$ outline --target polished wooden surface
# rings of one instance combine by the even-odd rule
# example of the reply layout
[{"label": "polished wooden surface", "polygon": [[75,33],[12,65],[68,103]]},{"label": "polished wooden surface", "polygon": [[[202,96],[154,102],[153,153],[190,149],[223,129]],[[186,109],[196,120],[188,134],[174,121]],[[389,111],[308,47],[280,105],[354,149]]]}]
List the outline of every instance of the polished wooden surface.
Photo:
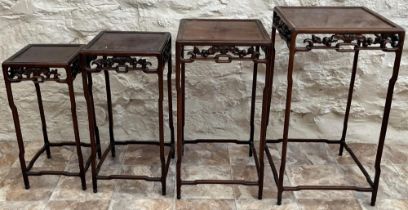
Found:
[{"label": "polished wooden surface", "polygon": [[82,45],[76,44],[30,44],[12,56],[3,63],[9,65],[34,65],[38,64],[50,66],[56,66],[67,65],[72,62],[73,59],[77,56],[80,49],[81,49]]},{"label": "polished wooden surface", "polygon": [[136,55],[142,54],[147,55],[157,54],[158,55],[162,54],[165,46],[168,42],[171,36],[170,33],[164,32],[148,32],[114,31],[102,31],[80,52],[88,54],[96,53],[101,54],[107,53],[112,54],[118,54],[124,53]]},{"label": "polished wooden surface", "polygon": [[[19,153],[19,160],[25,189],[29,189],[30,185],[29,176],[56,175],[73,176],[77,176],[81,178],[81,185],[83,190],[86,190],[86,183],[85,174],[91,163],[90,157],[86,160],[83,158],[82,147],[89,147],[89,144],[81,142],[79,132],[74,89],[74,82],[75,76],[79,71],[78,66],[79,58],[78,54],[83,45],[75,44],[32,44],[25,47],[12,56],[2,64],[4,83],[10,108],[12,113]],[[74,141],[53,142],[49,141],[46,119],[43,104],[43,100],[40,85],[45,82],[50,82],[65,83],[68,88],[67,93],[70,101]],[[12,85],[22,82],[32,82],[35,87],[43,137],[44,145],[31,155],[31,159],[27,161],[25,153],[25,147],[18,110],[14,100]],[[35,163],[40,160],[40,156],[45,153],[48,161],[55,161],[54,156],[59,156],[53,152],[51,154],[51,148],[73,146],[77,149],[76,150],[79,171],[75,172],[63,170],[54,170],[48,163],[46,167],[38,167]],[[65,76],[60,73],[65,71]],[[52,97],[52,95],[47,94],[48,97]]]},{"label": "polished wooden surface", "polygon": [[[254,144],[256,91],[258,64],[265,64],[266,74],[270,74],[272,53],[272,44],[268,34],[262,24],[259,20],[219,19],[182,19],[180,23],[178,35],[176,42],[176,52],[175,56],[176,64],[177,104],[177,152],[176,175],[176,188],[177,198],[181,199],[182,185],[220,184],[233,185],[255,186],[258,187],[258,198],[262,199],[263,180],[263,176],[264,165],[263,150],[264,152],[265,141],[259,143],[259,159]],[[253,70],[253,74],[250,115],[250,131],[248,139],[243,140],[239,139],[185,139],[184,134],[186,103],[185,89],[186,79],[186,64],[195,62],[198,61],[212,61],[216,63],[230,63],[236,61],[250,61],[254,63]],[[236,177],[232,177],[224,179],[202,178],[185,178],[183,174],[186,172],[182,169],[182,160],[186,145],[191,146],[204,143],[219,144],[236,144],[248,146],[248,155],[254,158],[255,165],[254,170],[259,175],[251,179],[241,179]],[[269,83],[265,80],[265,84]]]},{"label": "polished wooden surface", "polygon": [[[87,102],[88,122],[91,147],[91,155],[92,159],[91,166],[93,192],[98,192],[98,180],[124,179],[131,180],[140,180],[157,182],[161,182],[162,194],[166,195],[166,182],[171,160],[174,158],[174,147],[175,143],[172,110],[172,104],[171,77],[172,73],[171,54],[171,37],[169,32],[102,31],[80,52],[80,67],[82,72],[84,96]],[[110,75],[112,71],[122,74],[138,71],[156,74],[158,78],[157,86],[158,90],[158,130],[159,136],[158,140],[147,140],[135,139],[119,140],[115,137],[114,130],[114,122]],[[144,145],[155,147],[157,156],[160,157],[160,175],[148,175],[141,173],[137,175],[133,173],[120,173],[114,170],[108,170],[102,166],[106,160],[108,160],[109,152],[113,158],[121,159],[116,154],[116,146],[130,145],[132,144],[141,147]],[[105,83],[107,104],[109,131],[109,143],[106,149],[102,152],[100,144],[100,140],[99,129],[95,112],[95,105],[93,95],[93,80],[92,75],[102,71],[105,78]],[[169,121],[168,125],[170,129],[170,142],[165,144],[164,139],[164,75],[166,63],[167,63],[167,90]],[[150,61],[157,60],[157,67],[152,70]],[[169,147],[167,154],[165,154],[165,147]],[[105,170],[110,172],[100,172]]]},{"label": "polished wooden surface", "polygon": [[180,23],[177,42],[186,43],[213,44],[221,41],[224,44],[228,43],[245,45],[246,44],[261,44],[270,43],[270,39],[262,23],[258,20],[220,19],[182,19]]},{"label": "polished wooden surface", "polygon": [[[404,29],[378,14],[364,7],[275,7],[274,12],[272,34],[272,44],[274,49],[277,32],[286,43],[289,49],[288,58],[285,115],[282,138],[267,140],[267,143],[282,143],[279,168],[276,166],[268,147],[264,147],[278,191],[277,196],[277,204],[281,206],[283,191],[318,190],[348,190],[364,192],[371,192],[371,205],[375,206],[380,179],[382,158],[394,88],[399,72],[405,37]],[[309,52],[314,50],[334,50],[341,53],[354,53],[354,58],[352,68],[346,107],[344,115],[343,130],[340,139],[316,139],[294,138],[289,137],[292,97],[295,69],[295,64],[300,65],[295,60],[295,54]],[[395,53],[395,57],[392,74],[389,80],[382,121],[374,165],[375,172],[373,178],[346,141],[349,117],[353,95],[354,85],[357,74],[359,55],[359,51],[372,50]],[[309,182],[295,183],[291,186],[284,184],[284,180],[288,153],[288,142],[293,143],[318,143],[337,144],[339,148],[338,156],[343,156],[343,150],[347,152],[365,177],[367,184],[363,185],[331,185],[327,183]],[[265,83],[266,89],[263,95],[263,104],[260,142],[265,142],[271,106],[274,64],[272,64],[272,74],[266,74],[267,79]],[[340,54],[332,56],[335,60],[337,56],[345,56]],[[260,171],[261,178],[264,171]]]},{"label": "polished wooden surface", "polygon": [[389,31],[402,31],[402,28],[375,12],[364,7],[275,7],[274,11],[278,13],[281,18],[285,21],[287,25],[297,31],[307,32],[309,30],[319,30],[319,32],[323,32],[327,31],[334,32],[360,31],[364,32]]}]

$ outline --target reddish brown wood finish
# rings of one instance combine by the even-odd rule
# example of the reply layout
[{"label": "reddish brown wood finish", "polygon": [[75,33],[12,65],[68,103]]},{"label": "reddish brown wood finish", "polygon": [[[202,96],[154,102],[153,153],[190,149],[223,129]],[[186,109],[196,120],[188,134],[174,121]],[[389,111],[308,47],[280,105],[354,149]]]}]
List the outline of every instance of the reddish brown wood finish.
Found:
[{"label": "reddish brown wood finish", "polygon": [[167,49],[164,48],[167,46],[171,34],[162,32],[147,32],[125,31],[104,31],[100,33],[92,40],[89,43],[86,47],[81,50],[81,54],[92,55],[114,55],[119,56],[121,55],[126,56],[130,54],[133,56],[159,56],[163,54]]},{"label": "reddish brown wood finish", "polygon": [[[312,190],[352,190],[372,193],[371,205],[375,205],[381,169],[381,160],[392,100],[393,91],[398,75],[405,36],[404,30],[399,26],[376,13],[364,7],[275,7],[274,12],[272,34],[273,49],[275,44],[276,30],[287,43],[289,50],[289,59],[287,77],[288,84],[287,89],[285,117],[283,135],[283,139],[267,140],[268,143],[282,143],[281,163],[278,171],[273,162],[272,156],[266,146],[265,150],[278,188],[278,204],[281,204],[283,191]],[[339,52],[354,52],[354,58],[349,89],[341,140],[315,139],[297,139],[289,138],[289,125],[290,119],[294,64],[296,52],[306,52],[318,49],[335,50]],[[396,54],[392,75],[389,82],[379,140],[375,163],[375,172],[373,180],[345,141],[356,73],[359,54],[361,50],[381,50],[385,52],[392,52]],[[322,186],[314,185],[284,186],[283,181],[285,170],[288,142],[297,142],[320,143],[339,144],[339,156],[343,154],[344,149],[349,153],[365,177],[368,183],[369,187],[351,186]],[[263,101],[265,107],[262,112],[261,131],[260,142],[265,141],[269,117],[273,80],[273,63],[271,74],[267,76],[267,84],[268,90],[264,92]],[[298,48],[297,35],[317,34],[303,40],[304,46]]]},{"label": "reddish brown wood finish", "polygon": [[254,20],[247,19],[243,20],[225,19],[182,19],[180,22],[179,30],[176,42],[185,44],[206,45],[223,44],[221,45],[232,44],[240,45],[244,46],[258,44],[269,44],[269,36],[262,24],[259,20],[253,19]]},{"label": "reddish brown wood finish", "polygon": [[389,20],[369,9],[364,7],[275,7],[274,11],[281,17],[282,17],[289,28],[300,33],[347,33],[351,32],[362,33],[389,32],[400,32],[404,30],[401,27]]},{"label": "reddish brown wood finish", "polygon": [[25,65],[31,67],[45,66],[47,67],[51,66],[55,68],[56,67],[66,67],[73,63],[73,61],[77,59],[78,53],[82,46],[78,44],[30,44],[25,47],[3,62],[3,65],[12,66],[16,66]]},{"label": "reddish brown wood finish", "polygon": [[[78,52],[82,47],[82,45],[61,44],[36,44],[34,45],[28,45],[5,61],[2,66],[5,84],[9,103],[13,116],[19,150],[19,157],[25,188],[29,190],[30,186],[28,176],[53,175],[78,176],[81,178],[82,190],[86,189],[85,173],[89,166],[91,161],[90,157],[84,164],[81,146],[89,147],[89,144],[81,143],[79,133],[73,82],[79,70],[78,66],[79,60]],[[62,83],[67,83],[71,106],[71,110],[75,140],[74,142],[68,142],[50,143],[48,139],[47,128],[41,93],[40,84],[46,81],[52,81]],[[32,81],[35,85],[42,127],[44,145],[26,165],[25,158],[25,151],[23,138],[20,124],[18,111],[14,101],[11,83],[18,83],[24,81]],[[39,158],[42,153],[46,152],[47,157],[51,159],[51,147],[56,147],[58,146],[76,146],[78,161],[79,172],[56,171],[52,170],[44,171],[32,171],[35,161]],[[66,77],[62,78],[60,74],[61,69],[66,72]]]},{"label": "reddish brown wood finish", "polygon": [[[254,138],[254,126],[255,104],[256,83],[258,64],[262,63],[266,65],[267,72],[269,72],[271,63],[271,42],[265,29],[259,20],[237,20],[215,19],[181,19],[176,45],[176,73],[177,95],[177,159],[176,170],[177,198],[181,198],[181,186],[186,185],[209,184],[232,184],[251,185],[258,186],[258,197],[262,199],[263,177],[264,164],[263,152],[260,153],[258,158],[253,142]],[[200,61],[213,61],[217,63],[229,63],[236,60],[245,60],[254,62],[250,116],[250,129],[249,140],[215,139],[207,139],[185,140],[184,137],[185,113],[185,64]],[[258,176],[258,180],[251,181],[247,180],[181,180],[181,163],[185,144],[195,144],[197,143],[228,143],[245,144],[249,146],[249,156],[254,156]],[[264,151],[265,141],[260,143],[260,151]],[[261,50],[264,52],[264,58],[260,58]],[[193,48],[190,52],[188,48]]]},{"label": "reddish brown wood finish", "polygon": [[[171,65],[171,37],[169,33],[161,32],[139,32],[117,31],[103,31],[98,35],[85,47],[80,51],[81,63],[81,68],[83,79],[84,92],[87,103],[90,135],[92,152],[92,161],[91,165],[92,173],[93,191],[97,193],[97,180],[124,179],[152,181],[160,181],[162,185],[162,194],[166,195],[166,180],[171,158],[173,158],[175,153],[174,142],[174,132],[172,112],[171,79],[172,70]],[[158,78],[159,102],[158,100],[159,132],[159,141],[129,140],[116,141],[114,135],[114,128],[109,71],[115,71],[119,73],[126,73],[130,71],[141,71],[148,73],[157,74]],[[123,175],[119,174],[103,175],[99,175],[102,166],[109,153],[115,158],[115,145],[125,145],[127,144],[146,144],[159,147],[159,151],[161,166],[161,176],[157,177],[153,177],[134,175]],[[104,72],[107,97],[108,114],[109,122],[109,135],[110,143],[103,154],[98,146],[99,136],[95,115],[94,101],[92,91],[92,74],[97,73],[102,71]],[[164,143],[164,119],[163,106],[164,88],[163,86],[164,68],[167,62],[168,64],[167,80],[169,111],[169,123],[171,138],[170,143]],[[150,69],[150,64],[148,59],[156,59],[158,64],[157,68]],[[166,158],[164,152],[164,146],[170,147],[170,151]],[[96,164],[96,153],[98,153],[100,160]]]}]

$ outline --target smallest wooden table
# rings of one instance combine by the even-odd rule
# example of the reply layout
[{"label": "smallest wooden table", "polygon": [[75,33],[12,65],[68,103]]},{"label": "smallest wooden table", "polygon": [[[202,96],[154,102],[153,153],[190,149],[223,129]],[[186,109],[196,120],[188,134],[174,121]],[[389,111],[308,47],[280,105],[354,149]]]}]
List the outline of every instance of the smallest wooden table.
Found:
[{"label": "smallest wooden table", "polygon": [[[28,176],[53,175],[78,176],[81,178],[82,188],[86,189],[85,173],[90,164],[90,157],[84,165],[81,146],[90,146],[89,144],[81,143],[79,133],[73,82],[79,71],[79,60],[78,53],[83,45],[69,44],[36,44],[34,45],[29,45],[24,48],[5,61],[2,66],[6,89],[9,103],[13,116],[19,150],[19,157],[25,188],[29,190],[30,186]],[[71,110],[75,140],[74,142],[65,142],[53,143],[49,142],[48,138],[46,121],[43,106],[40,85],[41,83],[50,81],[60,83],[68,84],[69,95],[71,106]],[[35,85],[42,127],[44,145],[26,165],[25,159],[25,149],[20,124],[18,111],[14,101],[11,84],[24,81],[32,81]],[[77,154],[78,158],[79,172],[55,171],[32,171],[35,162],[43,152],[46,152],[47,158],[51,158],[51,151],[50,147],[57,146],[76,146]]]},{"label": "smallest wooden table", "polygon": [[[93,191],[97,193],[97,180],[126,179],[152,181],[160,181],[162,185],[162,194],[166,195],[166,179],[171,158],[174,157],[174,134],[172,110],[171,81],[171,37],[169,33],[165,32],[103,31],[98,35],[85,47],[81,50],[80,54],[81,60],[80,64],[83,78],[84,91],[87,102],[90,134],[92,153],[92,162],[91,166],[92,172]],[[141,71],[148,74],[156,74],[158,81],[157,86],[159,91],[158,102],[159,132],[159,141],[145,140],[125,140],[119,141],[114,138],[114,128],[109,71],[114,71],[118,73],[125,73],[137,71]],[[115,155],[115,145],[146,144],[154,146],[158,146],[161,168],[161,175],[158,177],[152,177],[141,175],[127,175],[121,174],[103,175],[99,175],[103,163],[110,151],[113,158]],[[96,122],[95,116],[94,101],[92,91],[92,74],[103,72],[105,77],[109,126],[109,138],[110,142],[108,147],[100,157],[98,164],[96,166],[96,152],[100,153],[98,128]],[[164,69],[167,62],[168,65],[167,78],[170,138],[170,142],[164,143],[164,121],[163,104],[164,90],[163,83]],[[164,147],[171,147],[166,160]]]},{"label": "smallest wooden table", "polygon": [[[375,205],[381,170],[381,161],[394,88],[398,75],[403,48],[405,33],[403,28],[378,14],[364,7],[275,7],[273,18],[272,41],[275,45],[276,30],[286,43],[289,49],[289,60],[287,72],[287,90],[285,116],[283,134],[282,139],[267,140],[267,143],[282,143],[281,162],[279,172],[276,168],[269,150],[265,147],[267,156],[278,188],[278,204],[281,204],[283,191],[316,190],[351,190],[372,193],[371,200],[371,205]],[[296,53],[305,53],[314,50],[333,50],[344,54],[349,53],[355,54],[353,64],[350,72],[351,76],[348,94],[342,133],[340,139],[299,139],[289,138],[289,128],[291,109],[294,66]],[[359,53],[368,50],[379,50],[395,54],[395,60],[391,77],[389,81],[379,139],[375,162],[375,172],[373,180],[346,142],[347,127],[358,63]],[[283,181],[285,170],[288,142],[326,143],[339,145],[339,155],[343,155],[343,150],[347,151],[355,162],[367,180],[368,186],[310,185],[284,186]],[[263,109],[261,128],[261,141],[265,141],[272,93],[273,73],[269,76],[267,87],[272,88],[263,96],[268,105],[267,109]]]}]

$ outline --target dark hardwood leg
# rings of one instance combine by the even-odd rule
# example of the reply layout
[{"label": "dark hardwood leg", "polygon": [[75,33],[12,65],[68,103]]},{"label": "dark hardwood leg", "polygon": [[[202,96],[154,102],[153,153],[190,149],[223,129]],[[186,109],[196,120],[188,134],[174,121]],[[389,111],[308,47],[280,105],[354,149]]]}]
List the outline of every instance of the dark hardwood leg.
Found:
[{"label": "dark hardwood leg", "polygon": [[286,104],[284,124],[283,139],[282,143],[281,162],[279,173],[278,184],[278,188],[277,205],[281,205],[282,201],[283,187],[283,182],[285,170],[286,162],[287,147],[288,139],[289,128],[290,118],[291,106],[292,90],[293,80],[292,75],[293,73],[294,61],[296,46],[296,34],[292,33],[291,38],[290,48],[289,55],[288,71],[287,76],[287,89]]},{"label": "dark hardwood leg", "polygon": [[404,43],[405,33],[400,33],[399,35],[400,39],[399,44],[399,48],[396,52],[396,55],[394,63],[393,72],[389,82],[385,104],[382,122],[380,133],[379,141],[376,155],[375,164],[374,188],[372,194],[371,201],[371,205],[374,206],[376,202],[377,193],[380,180],[381,168],[381,162],[387,129],[392,102],[394,87],[398,77],[401,60],[403,49],[402,47]]},{"label": "dark hardwood leg", "polygon": [[109,129],[109,138],[111,147],[111,153],[112,157],[116,157],[115,146],[113,122],[113,118],[112,103],[111,96],[110,79],[108,70],[104,70],[105,82],[106,87],[107,103],[108,111]]},{"label": "dark hardwood leg", "polygon": [[339,151],[339,156],[342,156],[344,150],[344,146],[347,132],[349,115],[350,111],[353,94],[355,80],[357,68],[359,54],[359,50],[355,51],[353,63],[352,71],[349,89],[347,103],[344,121],[343,125],[343,129]]},{"label": "dark hardwood leg", "polygon": [[25,159],[25,152],[24,145],[19,118],[18,111],[16,106],[14,102],[11,85],[10,81],[8,79],[7,71],[4,69],[8,69],[8,67],[3,65],[2,67],[3,71],[3,77],[5,81],[6,90],[10,108],[11,108],[16,134],[17,141],[19,149],[19,159],[23,178],[24,182],[25,189],[29,189],[30,185],[27,173],[27,169]]},{"label": "dark hardwood leg", "polygon": [[86,190],[86,181],[84,165],[82,151],[79,132],[78,122],[77,118],[76,105],[75,94],[74,90],[73,79],[71,74],[70,71],[67,71],[69,76],[68,76],[67,80],[69,92],[70,101],[71,105],[71,111],[73,123],[73,127],[75,139],[77,153],[79,169],[82,187],[83,190]]},{"label": "dark hardwood leg", "polygon": [[[256,91],[257,77],[258,66],[258,63],[255,62],[253,68],[253,75],[251,99],[250,118],[250,128],[249,147],[249,155],[251,158],[253,149],[255,125],[254,121],[255,113]],[[259,52],[259,46],[257,46],[256,49],[257,52]]]},{"label": "dark hardwood leg", "polygon": [[183,101],[182,97],[184,96],[183,94],[183,90],[180,83],[181,77],[181,51],[182,46],[178,44],[176,44],[176,79],[177,101],[177,148],[176,177],[176,187],[177,199],[181,199],[181,169],[183,136],[182,131],[183,133]]},{"label": "dark hardwood leg", "polygon": [[[259,160],[260,166],[259,178],[259,182],[258,199],[262,199],[263,192],[264,174],[264,155],[266,144],[266,133],[267,129],[270,110],[270,105],[272,94],[273,81],[274,59],[275,53],[274,48],[274,44],[267,50],[266,54],[266,58],[268,58],[268,62],[266,66],[265,86],[263,91],[263,95],[261,121],[261,134],[260,139]],[[274,41],[276,31],[274,28],[272,35]]]},{"label": "dark hardwood leg", "polygon": [[[182,150],[182,155],[184,155],[184,151],[185,141],[184,135],[185,117],[185,64],[183,61],[181,64],[181,84],[180,84],[182,91],[181,90],[182,98],[182,133],[182,147],[181,152]],[[184,49],[181,49],[182,54],[181,54],[183,57],[184,53]]]},{"label": "dark hardwood leg", "polygon": [[98,158],[100,159],[102,154],[101,150],[100,137],[99,133],[99,129],[97,125],[96,120],[95,107],[93,99],[93,93],[92,89],[93,83],[91,73],[88,72],[87,74],[88,82],[88,89],[90,100],[92,103],[90,104],[93,118],[94,128],[94,133],[96,140],[96,145]]},{"label": "dark hardwood leg", "polygon": [[[92,81],[88,81],[91,77],[90,73],[87,73],[85,69],[81,69],[82,73],[83,87],[84,95],[86,100],[87,106],[88,119],[89,123],[88,124],[89,126],[91,150],[91,166],[92,180],[93,192],[96,193],[97,191],[97,181],[96,160],[96,156],[98,145],[96,141],[95,130],[95,121],[94,123],[95,117],[93,107],[93,97],[91,96],[92,88],[93,87],[89,87],[88,82]],[[86,66],[84,57],[81,57],[80,64],[81,68],[84,68]]]},{"label": "dark hardwood leg", "polygon": [[50,145],[49,143],[47,131],[47,126],[44,111],[42,100],[41,90],[39,84],[35,82],[34,83],[36,91],[37,98],[40,115],[42,127],[43,139],[47,157],[49,160],[51,157]]},{"label": "dark hardwood leg", "polygon": [[171,80],[172,70],[172,59],[170,55],[168,62],[167,84],[168,94],[168,99],[169,117],[169,123],[171,139],[171,156],[173,160],[175,157],[175,133],[174,129],[173,118],[172,91],[172,84]]},{"label": "dark hardwood leg", "polygon": [[159,86],[158,84],[159,92],[158,108],[159,110],[159,133],[160,151],[161,171],[161,173],[162,195],[166,195],[166,166],[164,150],[164,130],[163,109],[163,76],[164,64],[161,60],[159,66],[158,80]]},{"label": "dark hardwood leg", "polygon": [[[270,63],[269,52],[265,52],[265,56],[268,60],[266,67],[265,85],[264,90],[264,99],[266,98],[267,99],[262,102],[261,127],[261,136],[259,144],[259,159],[258,190],[258,199],[262,199],[263,195],[264,172],[264,158],[265,142],[265,138],[261,138],[264,134],[264,132],[266,137],[265,116],[264,116],[268,111],[265,110],[269,108],[266,107],[267,102],[265,101],[267,100],[269,93],[269,79],[270,72],[269,67],[270,69]],[[252,106],[251,108],[251,117],[252,115]],[[251,119],[251,126],[252,128],[252,120],[254,119]],[[251,133],[253,132],[251,128]],[[253,142],[253,138],[252,140],[251,144]],[[253,93],[251,94],[254,94],[254,90]],[[250,155],[251,157],[251,152]]]}]

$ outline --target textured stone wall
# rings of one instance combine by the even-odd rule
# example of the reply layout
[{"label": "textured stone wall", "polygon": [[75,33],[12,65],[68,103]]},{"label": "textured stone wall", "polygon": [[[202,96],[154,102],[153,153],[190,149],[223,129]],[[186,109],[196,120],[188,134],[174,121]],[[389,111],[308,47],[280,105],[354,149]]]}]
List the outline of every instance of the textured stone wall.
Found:
[{"label": "textured stone wall", "polygon": [[[401,0],[220,0],[93,0],[86,1],[71,0],[0,0],[0,60],[2,61],[27,44],[32,43],[86,43],[102,30],[170,31],[175,38],[180,18],[259,18],[263,23],[270,32],[273,7],[279,5],[322,5],[349,6],[364,5],[380,13],[406,28],[408,27],[408,2]],[[251,81],[251,64],[243,62],[221,65],[206,62],[188,65],[186,90],[187,117],[186,138],[205,137],[214,138],[218,137],[247,139],[249,130],[249,116]],[[332,52],[314,51],[296,56],[293,107],[290,136],[325,137],[340,138],[352,63],[352,54],[337,54]],[[113,75],[112,81],[115,127],[115,133],[118,139],[150,139],[158,137],[157,121],[157,80],[154,76],[136,73],[125,75]],[[393,62],[394,54],[381,52],[362,52],[358,69],[354,99],[352,106],[349,133],[348,137],[352,141],[377,142],[387,84]],[[73,137],[69,105],[66,86],[46,83],[42,87],[50,140],[65,140]],[[406,138],[408,126],[408,52],[404,52],[400,75],[396,88],[388,136],[389,141],[407,142]],[[41,140],[41,128],[34,88],[31,83],[13,85],[16,100],[20,113],[25,140]],[[285,70],[287,62],[288,51],[280,39],[277,48],[273,105],[268,137],[280,137],[282,131],[286,81]],[[15,140],[14,128],[2,78],[0,84],[0,140]],[[100,74],[94,78],[95,88],[96,110],[103,140],[107,140],[107,114],[105,102],[104,80]],[[76,91],[81,132],[82,139],[88,139],[85,105],[82,93],[81,77],[77,77]],[[264,81],[264,67],[260,67],[258,79],[256,124],[259,129],[261,105],[261,91]],[[259,138],[258,128],[255,134]]]}]

